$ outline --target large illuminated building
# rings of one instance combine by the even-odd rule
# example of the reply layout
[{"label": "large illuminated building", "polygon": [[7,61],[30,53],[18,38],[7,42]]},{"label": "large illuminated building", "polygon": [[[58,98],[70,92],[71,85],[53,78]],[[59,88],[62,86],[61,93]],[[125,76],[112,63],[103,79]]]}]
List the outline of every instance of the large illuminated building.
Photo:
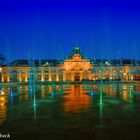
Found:
[{"label": "large illuminated building", "polygon": [[87,59],[81,52],[80,48],[77,45],[73,50],[71,54],[64,60],[31,60],[33,59],[27,60],[16,60],[10,63],[10,65],[1,66],[0,69],[0,76],[1,82],[5,83],[6,82],[30,82],[34,80],[34,81],[39,82],[50,82],[54,81],[58,82],[60,81],[64,82],[69,81],[69,82],[82,81],[97,81],[101,79],[105,81],[127,81],[140,80],[140,61],[135,60],[123,59],[114,60],[96,59]]}]

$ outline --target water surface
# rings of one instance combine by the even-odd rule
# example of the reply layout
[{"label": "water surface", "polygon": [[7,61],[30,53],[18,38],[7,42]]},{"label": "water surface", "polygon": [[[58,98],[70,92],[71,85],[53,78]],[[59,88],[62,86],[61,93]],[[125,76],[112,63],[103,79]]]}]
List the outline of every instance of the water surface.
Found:
[{"label": "water surface", "polygon": [[131,84],[110,83],[102,85],[96,84],[76,84],[46,85],[5,85],[1,86],[1,89],[5,94],[0,96],[0,133],[10,133],[12,139],[17,139],[58,139],[62,140],[63,139],[98,139],[108,139],[115,140],[134,139],[139,136],[140,126],[140,84]]}]

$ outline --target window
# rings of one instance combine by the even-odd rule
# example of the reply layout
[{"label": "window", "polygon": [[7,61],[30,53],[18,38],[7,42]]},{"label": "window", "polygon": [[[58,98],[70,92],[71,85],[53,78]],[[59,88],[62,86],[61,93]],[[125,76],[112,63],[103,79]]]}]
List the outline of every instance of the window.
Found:
[{"label": "window", "polygon": [[49,71],[47,70],[44,71],[45,73],[49,73]]},{"label": "window", "polygon": [[28,71],[31,73],[33,73],[33,70]]},{"label": "window", "polygon": [[37,80],[41,80],[41,75],[37,75]]},{"label": "window", "polygon": [[45,80],[48,80],[48,75],[45,74]]},{"label": "window", "polygon": [[38,70],[37,73],[41,73],[41,70]]}]

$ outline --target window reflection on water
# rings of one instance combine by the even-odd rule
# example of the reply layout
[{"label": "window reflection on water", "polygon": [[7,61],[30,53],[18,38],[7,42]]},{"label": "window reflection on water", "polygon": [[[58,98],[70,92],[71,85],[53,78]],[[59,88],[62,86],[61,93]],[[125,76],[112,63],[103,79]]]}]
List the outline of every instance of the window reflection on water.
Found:
[{"label": "window reflection on water", "polygon": [[[88,110],[92,104],[91,102],[91,98],[96,95],[99,98],[96,98],[97,102],[99,102],[100,84],[83,84],[77,85],[79,84],[67,85],[69,84],[63,85],[57,85],[53,84],[51,85],[36,85],[35,87],[32,85],[15,85],[9,86],[11,85],[6,85],[1,86],[1,89],[4,93],[4,95],[0,95],[0,124],[6,120],[7,116],[7,112],[10,107],[14,106],[18,107],[22,104],[31,103],[33,103],[34,96],[34,92],[35,90],[36,98],[35,96],[37,103],[41,100],[53,100],[57,99],[59,103],[61,101],[64,111],[73,111]],[[138,84],[132,84],[128,83],[130,84],[104,84],[102,88],[103,98],[103,103],[105,99],[104,97],[106,97],[110,96],[115,98],[115,99],[130,103],[140,103],[140,85]],[[96,93],[91,96],[91,92]],[[52,102],[52,104],[55,103],[56,102]],[[53,96],[54,98],[51,97]]]}]

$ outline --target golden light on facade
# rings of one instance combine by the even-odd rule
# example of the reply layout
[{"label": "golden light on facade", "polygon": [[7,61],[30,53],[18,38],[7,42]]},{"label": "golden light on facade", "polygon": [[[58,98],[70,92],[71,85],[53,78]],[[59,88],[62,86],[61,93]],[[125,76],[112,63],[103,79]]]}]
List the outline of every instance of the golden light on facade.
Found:
[{"label": "golden light on facade", "polygon": [[2,89],[0,92],[3,96],[4,95],[4,91]]},{"label": "golden light on facade", "polygon": [[53,81],[51,80],[53,79],[49,78],[49,82]]},{"label": "golden light on facade", "polygon": [[82,81],[82,79],[91,79],[92,76],[91,71],[92,67],[93,67],[91,63],[90,65],[90,61],[87,59],[82,59],[82,56],[78,54],[74,54],[71,59],[65,60],[64,62],[63,69],[66,71],[63,73],[64,79],[64,81]]},{"label": "golden light on facade", "polygon": [[10,82],[10,77],[8,77],[7,81]]},{"label": "golden light on facade", "polygon": [[[91,80],[108,79],[112,79],[110,80],[117,79],[118,77],[122,80],[127,80],[125,81],[131,80],[140,79],[140,74],[134,75],[135,74],[130,74],[132,69],[134,68],[135,70],[136,66],[129,66],[125,65],[123,66],[113,65],[112,66],[110,62],[106,61],[103,67],[103,70],[101,70],[101,66],[100,65],[96,65],[90,60],[85,57],[80,53],[80,49],[79,47],[75,47],[72,54],[68,58],[63,61],[63,63],[60,62],[59,64],[55,65],[54,66],[49,64],[49,62],[47,62],[43,65],[38,68],[37,66],[33,67],[34,71],[41,71],[38,73],[31,73],[30,70],[32,71],[32,67],[28,66],[12,66],[9,70],[9,67],[0,67],[1,79],[2,82],[9,82],[13,80],[11,79],[17,79],[14,81],[24,82],[28,82],[30,78],[27,78],[31,76],[35,76],[37,81],[44,82],[48,81],[50,82],[55,81],[59,82],[60,81],[78,81]],[[18,73],[14,74],[9,71],[15,71]],[[119,76],[118,73],[118,67],[119,69]],[[136,68],[139,68],[140,70],[139,66]]]},{"label": "golden light on facade", "polygon": [[41,81],[44,82],[44,78],[42,78]]},{"label": "golden light on facade", "polygon": [[131,80],[133,80],[133,76],[131,76]]}]

